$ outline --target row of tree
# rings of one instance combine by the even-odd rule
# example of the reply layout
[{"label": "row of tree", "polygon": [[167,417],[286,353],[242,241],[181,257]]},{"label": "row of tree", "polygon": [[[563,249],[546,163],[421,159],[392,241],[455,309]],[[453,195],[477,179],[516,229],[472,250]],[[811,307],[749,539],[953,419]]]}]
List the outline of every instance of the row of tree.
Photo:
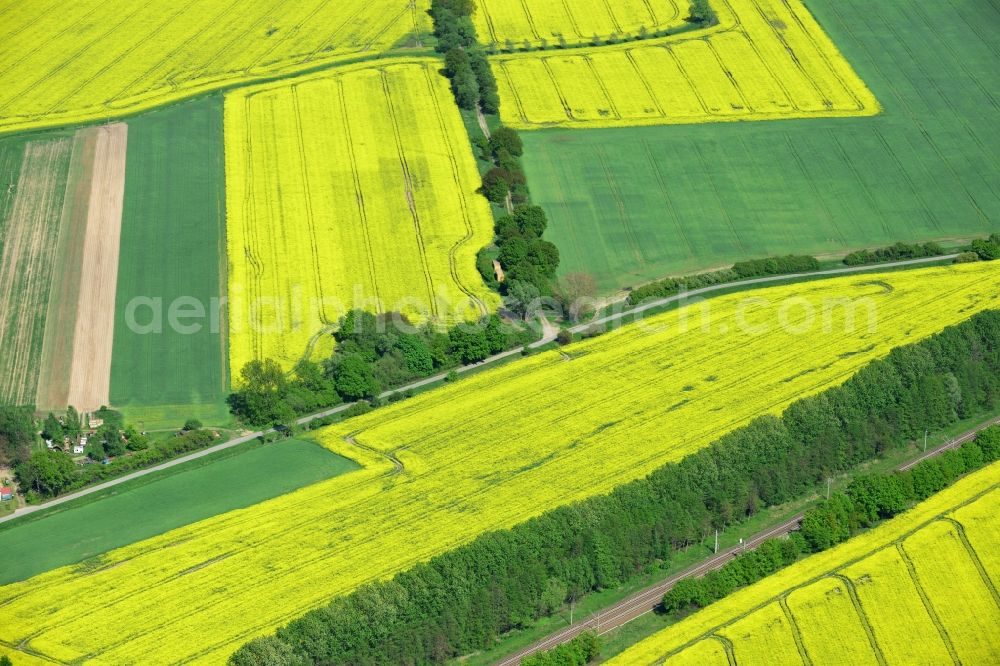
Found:
[{"label": "row of tree", "polygon": [[485,113],[498,113],[500,103],[497,84],[484,51],[478,44],[474,25],[471,17],[476,5],[470,0],[434,0],[431,4],[430,14],[433,20],[434,32],[437,42],[436,51],[445,54],[445,75],[449,78],[456,101],[460,108],[471,110],[481,107]]},{"label": "row of tree", "polygon": [[484,534],[469,544],[440,555],[386,581],[366,585],[280,628],[276,635],[257,639],[234,655],[230,663],[243,664],[262,651],[286,656],[272,664],[331,663],[438,663],[490,646],[505,632],[521,628],[592,591],[612,587],[643,570],[669,560],[672,552],[706,539],[712,530],[737,524],[767,506],[780,504],[802,495],[831,474],[846,471],[911,442],[926,429],[937,429],[1000,406],[1000,311],[987,311],[918,343],[893,350],[885,359],[875,360],[842,385],[790,405],[780,417],[763,416],[679,462],[667,464],[645,478],[619,487],[609,494],[558,508],[510,529]]},{"label": "row of tree", "polygon": [[[687,276],[664,279],[638,287],[629,294],[629,304],[636,305],[648,299],[664,298],[686,291],[756,277],[808,272],[818,270],[821,265],[816,257],[799,255],[784,256],[750,260],[736,263],[732,268]],[[919,243],[898,243],[873,250],[866,249],[853,252],[844,257],[843,263],[848,266],[856,266],[931,257],[942,256],[947,251],[937,242]],[[991,260],[1000,258],[1000,234],[994,234],[987,239],[977,239],[972,242],[970,251],[961,261]]]},{"label": "row of tree", "polygon": [[629,304],[637,305],[648,299],[657,299],[675,295],[681,292],[755,277],[808,272],[818,270],[820,266],[819,262],[815,257],[798,255],[789,255],[737,262],[731,268],[674,278],[667,278],[638,287],[629,294]]},{"label": "row of tree", "polygon": [[727,596],[736,590],[760,580],[795,562],[808,549],[801,534],[793,531],[787,539],[775,538],[766,540],[754,549],[738,556],[721,567],[700,578],[691,577],[682,579],[664,595],[659,609],[669,614],[683,614],[706,606]]},{"label": "row of tree", "polygon": [[[516,206],[512,214],[498,218],[496,243],[499,248],[499,261],[508,279],[529,290],[521,295],[550,295],[559,259],[558,249],[551,243],[540,238],[545,227],[545,214],[538,206],[527,206],[529,197],[526,179],[520,159],[523,152],[522,141],[514,129],[500,126],[488,138],[480,137],[475,141],[483,158],[494,165],[483,175],[482,194],[496,206]],[[480,108],[487,114],[499,113],[500,100],[495,79],[485,52],[479,43],[471,16],[475,9],[473,0],[432,0],[430,13],[433,20],[438,52],[445,53],[445,74],[450,80],[458,105],[469,110]],[[506,294],[509,285],[496,279],[490,256],[482,251],[477,262],[486,283]]]},{"label": "row of tree", "polygon": [[519,303],[528,303],[542,295],[551,295],[560,258],[558,247],[542,238],[547,226],[547,216],[541,207],[527,204],[528,194],[525,175],[520,160],[523,154],[523,144],[517,132],[510,127],[500,127],[487,139],[481,136],[476,142],[484,159],[491,160],[494,166],[483,175],[482,193],[496,206],[506,206],[509,200],[513,207],[512,212],[496,218],[494,242],[498,250],[497,258],[504,270],[504,282],[499,282],[494,273],[490,252],[484,248],[478,255],[477,264],[484,279],[490,286]]},{"label": "row of tree", "polygon": [[[849,266],[855,266],[930,257],[942,256],[947,252],[941,245],[935,242],[919,243],[908,243],[898,242],[892,245],[874,250],[865,249],[850,253],[843,259],[843,263]],[[1000,258],[1000,233],[996,233],[985,239],[977,239],[973,240],[967,250],[960,254],[956,262],[981,261],[991,261]]]},{"label": "row of tree", "polygon": [[843,259],[843,263],[848,266],[855,266],[937,256],[945,254],[944,248],[936,242],[930,242],[921,244],[897,242],[893,245],[873,250],[861,250],[850,253]]},{"label": "row of tree", "polygon": [[530,342],[534,338],[531,330],[506,327],[495,313],[474,323],[456,325],[446,331],[439,330],[430,324],[417,328],[405,324],[405,318],[399,312],[377,315],[361,310],[353,310],[343,317],[335,335],[337,345],[335,353],[323,362],[300,361],[289,376],[274,360],[253,360],[242,369],[239,387],[229,398],[230,408],[244,423],[259,427],[290,424],[296,418],[340,403],[364,400],[375,402],[382,392],[455,367],[476,363],[504,350]]},{"label": "row of tree", "polygon": [[855,534],[897,514],[941,491],[963,475],[1000,459],[1000,427],[993,426],[980,432],[974,440],[932,459],[924,461],[907,471],[898,473],[866,475],[853,480],[843,493],[836,493],[828,500],[806,513],[802,527],[802,536],[813,553],[826,549],[849,538]]},{"label": "row of tree", "polygon": [[791,533],[787,539],[769,539],[754,550],[739,556],[719,569],[699,578],[688,578],[681,581],[665,594],[662,603],[662,611],[681,614],[704,607],[793,563],[803,554],[820,552],[846,540],[886,519],[893,517],[942,490],[963,475],[1000,459],[1000,427],[994,426],[979,433],[976,439],[939,457],[924,461],[906,472],[868,475],[855,478],[842,493],[837,493],[805,513],[800,531]]}]

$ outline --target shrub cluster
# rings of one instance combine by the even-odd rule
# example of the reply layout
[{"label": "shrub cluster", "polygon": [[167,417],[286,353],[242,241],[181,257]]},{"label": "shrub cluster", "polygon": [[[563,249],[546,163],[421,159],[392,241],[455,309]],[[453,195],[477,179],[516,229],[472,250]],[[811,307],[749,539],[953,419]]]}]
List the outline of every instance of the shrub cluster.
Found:
[{"label": "shrub cluster", "polygon": [[971,246],[973,252],[975,252],[979,259],[985,261],[991,261],[1000,258],[1000,233],[996,233],[991,235],[988,239],[978,239],[973,241]]},{"label": "shrub cluster", "polygon": [[744,261],[734,264],[731,268],[676,278],[668,278],[638,287],[629,294],[628,302],[632,305],[636,305],[647,299],[665,298],[685,291],[757,277],[808,272],[818,270],[820,261],[810,256],[790,255]]},{"label": "shrub cluster", "polygon": [[898,242],[893,245],[873,250],[862,250],[850,253],[843,259],[843,263],[848,266],[855,266],[937,256],[945,255],[945,251],[938,243],[932,242],[921,244],[911,244]]},{"label": "shrub cluster", "polygon": [[682,613],[707,606],[739,589],[762,579],[795,562],[806,549],[804,541],[800,534],[793,532],[787,539],[775,538],[764,541],[755,549],[742,554],[701,578],[683,578],[665,594],[661,603],[661,610],[667,613]]},{"label": "shrub cluster", "polygon": [[571,640],[552,649],[529,656],[521,660],[521,666],[583,666],[599,658],[601,646],[598,637],[593,632],[583,632]]},{"label": "shrub cluster", "polygon": [[526,202],[528,198],[526,180],[520,160],[523,153],[523,143],[515,129],[504,126],[496,129],[488,139],[483,136],[477,137],[476,142],[483,158],[492,162],[495,166],[484,174],[482,192],[491,202],[499,206],[505,205],[509,194],[513,204],[521,204]]},{"label": "shrub cluster", "polygon": [[847,470],[922,436],[925,428],[937,429],[1000,405],[1000,311],[987,311],[918,343],[893,350],[885,359],[875,360],[842,385],[791,404],[780,418],[766,415],[678,462],[665,465],[645,478],[621,486],[609,494],[558,508],[510,529],[484,534],[469,544],[440,555],[386,581],[367,585],[289,623],[274,635],[255,640],[234,655],[231,664],[249,664],[254,654],[265,652],[287,656],[272,664],[327,663],[437,663],[490,646],[503,633],[522,627],[589,592],[610,587],[657,563],[669,560],[671,552],[706,539],[712,530],[741,522],[763,507],[786,502],[810,489],[831,473]]},{"label": "shrub cluster", "polygon": [[688,21],[692,23],[696,23],[706,27],[714,25],[718,22],[717,16],[707,0],[691,0],[689,12]]}]

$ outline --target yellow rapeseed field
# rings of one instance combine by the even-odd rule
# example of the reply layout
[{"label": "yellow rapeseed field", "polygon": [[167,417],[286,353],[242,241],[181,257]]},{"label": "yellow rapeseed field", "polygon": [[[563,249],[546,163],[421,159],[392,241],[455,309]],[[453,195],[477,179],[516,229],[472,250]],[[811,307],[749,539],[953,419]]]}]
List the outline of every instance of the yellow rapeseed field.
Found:
[{"label": "yellow rapeseed field", "polygon": [[[1000,613],[995,586],[1000,573],[1000,532],[995,523],[1000,504],[1000,462],[972,474],[891,521],[826,552],[808,558],[713,605],[635,645],[609,662],[620,666],[736,663],[750,665],[803,664],[803,649],[812,664],[878,664],[881,657],[891,664],[994,663],[1000,651]],[[731,660],[715,646],[731,645]]]},{"label": "yellow rapeseed field", "polygon": [[603,42],[614,36],[622,39],[643,34],[648,34],[682,25],[689,13],[689,0],[575,0],[568,2],[557,0],[523,0],[519,3],[508,0],[477,0],[477,8],[473,17],[480,42],[500,48],[511,46],[522,48],[526,43],[532,47],[593,43],[595,37]]},{"label": "yellow rapeseed field", "polygon": [[224,514],[103,555],[84,566],[69,566],[0,589],[0,642],[69,662],[87,656],[95,664],[219,663],[243,642],[368,581],[384,578],[490,530],[508,527],[560,505],[606,491],[698,449],[763,413],[778,413],[793,401],[841,382],[892,347],[918,340],[983,309],[1000,307],[1000,269],[987,263],[806,282],[718,298],[663,314],[594,339],[510,363],[320,431],[318,439],[333,450],[360,461],[365,468],[248,508]]},{"label": "yellow rapeseed field", "polygon": [[383,52],[413,33],[429,31],[428,0],[305,0],[300,2],[221,0],[118,0],[78,0],[68,3],[51,0],[33,0],[29,2],[0,1],[0,132],[91,121],[146,109],[214,89],[333,62],[339,59]]},{"label": "yellow rapeseed field", "polygon": [[305,354],[317,335],[352,307],[403,312],[418,322],[430,319],[447,322],[483,315],[499,304],[496,295],[489,291],[475,267],[475,253],[492,239],[492,218],[487,201],[475,192],[481,182],[469,142],[439,62],[427,59],[387,64],[377,68],[364,65],[237,91],[226,97],[225,114],[230,315],[230,367],[237,371],[252,358],[274,358],[289,366]]},{"label": "yellow rapeseed field", "polygon": [[0,656],[7,656],[15,666],[52,666],[60,663],[51,660],[42,658],[11,649],[0,644]]},{"label": "yellow rapeseed field", "polygon": [[578,127],[603,127],[789,118],[875,115],[881,110],[877,101],[800,0],[711,0],[721,22],[705,30],[656,39],[565,51],[543,51],[492,57],[502,99],[501,116],[505,123],[523,130],[551,126]]}]

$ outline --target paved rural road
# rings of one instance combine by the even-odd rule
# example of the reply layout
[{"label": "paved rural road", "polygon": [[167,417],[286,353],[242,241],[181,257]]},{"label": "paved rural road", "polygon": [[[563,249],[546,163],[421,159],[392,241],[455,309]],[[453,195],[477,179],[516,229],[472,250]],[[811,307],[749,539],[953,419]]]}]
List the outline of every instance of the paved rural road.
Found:
[{"label": "paved rural road", "polygon": [[[599,326],[665,306],[672,303],[721,290],[820,276],[831,276],[953,260],[958,254],[951,254],[942,256],[854,267],[849,267],[804,273],[769,276],[710,286],[647,302],[639,306],[572,327],[570,332],[579,333],[593,326]],[[13,513],[0,518],[0,523],[9,521],[83,497],[149,474],[166,469],[249,442],[267,433],[274,433],[272,430],[253,432],[211,447],[68,494],[41,504],[19,508]],[[456,368],[455,372],[461,374],[522,354],[525,347],[519,347],[490,357],[476,364]],[[383,393],[379,396],[384,399],[395,393],[421,388],[444,380],[448,373],[442,373]],[[351,407],[352,403],[338,406],[297,420],[300,425],[345,411]],[[555,341],[555,332],[550,330],[543,338],[526,346],[532,349],[536,349]]]},{"label": "paved rural road", "polygon": [[[555,647],[570,640],[583,631],[591,630],[601,635],[653,610],[660,602],[664,594],[682,579],[703,575],[722,566],[742,550],[751,550],[768,538],[784,535],[797,528],[804,516],[800,514],[785,522],[755,535],[745,542],[744,546],[736,545],[657,584],[641,591],[571,626],[550,635],[496,663],[495,666],[513,666],[529,655]],[[907,470],[925,460],[937,456],[974,438],[980,430],[1000,422],[1000,417],[981,425],[897,468],[900,472]]]}]

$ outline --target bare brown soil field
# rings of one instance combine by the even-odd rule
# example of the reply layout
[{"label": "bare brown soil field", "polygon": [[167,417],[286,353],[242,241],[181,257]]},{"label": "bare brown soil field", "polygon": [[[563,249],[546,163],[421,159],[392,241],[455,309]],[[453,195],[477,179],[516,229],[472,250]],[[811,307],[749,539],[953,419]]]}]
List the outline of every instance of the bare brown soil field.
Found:
[{"label": "bare brown soil field", "polygon": [[69,403],[86,412],[109,403],[111,361],[113,340],[116,290],[125,179],[125,168],[128,129],[125,123],[116,123],[98,128],[95,149],[81,272],[68,398]]}]

